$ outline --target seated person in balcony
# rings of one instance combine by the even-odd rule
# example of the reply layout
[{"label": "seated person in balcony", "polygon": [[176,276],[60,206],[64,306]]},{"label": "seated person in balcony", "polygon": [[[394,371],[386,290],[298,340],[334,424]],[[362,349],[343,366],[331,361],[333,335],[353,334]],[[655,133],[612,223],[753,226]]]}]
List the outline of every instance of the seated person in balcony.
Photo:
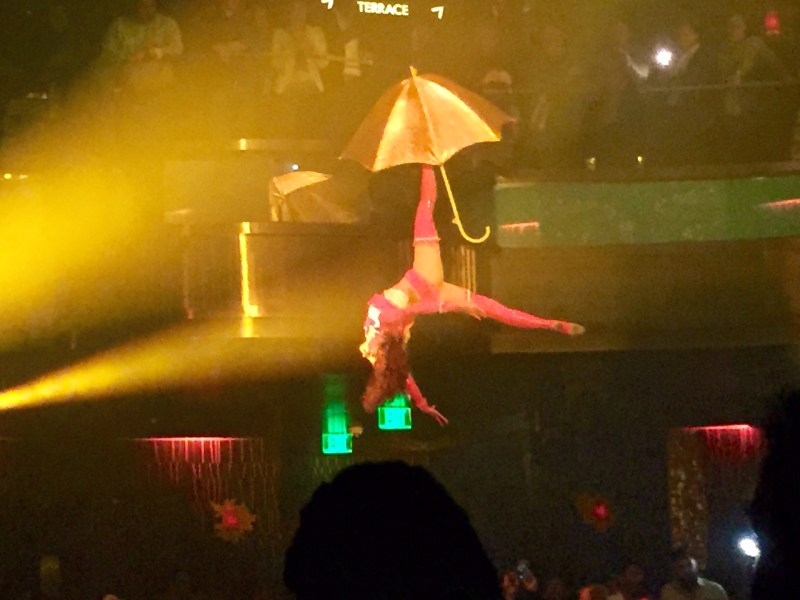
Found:
[{"label": "seated person in balcony", "polygon": [[416,212],[414,226],[414,256],[412,268],[393,286],[369,299],[364,327],[365,340],[359,348],[361,353],[374,367],[361,404],[367,412],[372,412],[381,404],[400,392],[406,392],[417,408],[433,417],[441,426],[449,422],[434,406],[429,405],[409,372],[406,353],[406,345],[416,315],[458,311],[479,319],[486,317],[511,326],[524,329],[546,329],[570,336],[581,335],[585,330],[580,324],[541,318],[525,312],[509,308],[492,299],[444,281],[439,239],[433,218],[436,195],[436,182],[433,168],[429,165],[422,165],[420,199]]},{"label": "seated person in balcony", "polygon": [[724,146],[729,154],[725,157],[731,162],[744,162],[763,160],[786,160],[789,152],[784,149],[784,155],[775,155],[773,149],[779,146],[778,141],[790,126],[791,118],[781,124],[781,117],[786,118],[786,98],[780,87],[747,87],[747,82],[766,81],[788,81],[788,71],[777,56],[759,36],[748,35],[747,24],[742,14],[734,14],[727,22],[727,38],[718,56],[718,65],[721,77],[730,87],[723,92],[722,119],[722,129],[724,137]]},{"label": "seated person in balcony", "polygon": [[255,102],[261,91],[261,79],[264,69],[266,45],[266,12],[257,8],[252,0],[205,0],[186,19],[184,28],[188,73],[187,82],[194,88],[193,92],[206,100],[203,118],[206,124],[220,129],[219,133],[226,133],[233,137],[247,137],[249,130],[249,122],[258,111]]},{"label": "seated person in balcony", "polygon": [[588,77],[576,57],[573,42],[565,30],[553,23],[546,23],[534,34],[532,46],[527,50],[530,59],[520,73],[521,79],[517,86],[528,90],[524,97],[527,101],[527,106],[521,107],[524,117],[520,133],[525,163],[538,168],[560,168],[577,166],[581,159],[578,143],[585,112]]},{"label": "seated person in balcony", "polygon": [[180,28],[174,19],[159,12],[156,0],[137,0],[132,14],[120,16],[113,21],[105,36],[100,62],[100,67],[112,71],[118,77],[117,84],[132,87],[134,91],[149,91],[165,87],[174,81],[174,74],[167,60],[183,53],[183,46]]},{"label": "seated person in balcony", "polygon": [[308,8],[306,2],[299,0],[294,0],[289,9],[285,25],[275,30],[272,39],[271,60],[274,71],[273,92],[278,95],[287,94],[299,94],[320,93],[324,91],[322,72],[328,65],[326,37],[321,27],[310,24],[308,20]]},{"label": "seated person in balcony", "polygon": [[693,165],[706,164],[713,158],[714,150],[709,144],[718,114],[715,108],[718,104],[719,90],[704,88],[710,84],[720,83],[714,55],[708,45],[702,40],[698,26],[689,19],[682,19],[675,33],[680,52],[670,73],[669,85],[675,89],[668,94],[666,117],[662,134],[663,152],[666,163],[678,165]]},{"label": "seated person in balcony", "polygon": [[636,164],[635,156],[644,154],[642,130],[646,125],[641,116],[645,111],[639,95],[639,84],[649,76],[649,69],[645,63],[636,60],[632,55],[631,41],[632,33],[627,23],[618,19],[610,22],[604,30],[604,35],[600,41],[588,74],[587,114],[584,134],[586,138],[585,147],[588,156],[597,156],[601,164],[611,164],[617,166],[630,166]]}]

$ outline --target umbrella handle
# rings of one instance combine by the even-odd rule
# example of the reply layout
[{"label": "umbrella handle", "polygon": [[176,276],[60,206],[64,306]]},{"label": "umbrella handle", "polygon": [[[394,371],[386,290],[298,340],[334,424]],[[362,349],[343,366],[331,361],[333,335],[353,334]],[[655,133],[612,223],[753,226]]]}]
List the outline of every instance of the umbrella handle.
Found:
[{"label": "umbrella handle", "polygon": [[445,165],[439,165],[454,217],[452,222],[456,225],[464,239],[475,244],[482,243],[488,239],[491,231],[489,226],[486,226],[484,234],[479,238],[474,238],[468,235],[463,227],[456,204],[444,166]]}]

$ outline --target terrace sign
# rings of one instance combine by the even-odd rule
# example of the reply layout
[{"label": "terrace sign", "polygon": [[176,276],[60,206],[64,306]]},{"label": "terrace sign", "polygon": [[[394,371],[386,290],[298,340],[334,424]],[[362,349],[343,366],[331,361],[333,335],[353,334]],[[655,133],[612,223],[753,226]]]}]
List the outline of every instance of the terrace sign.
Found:
[{"label": "terrace sign", "polygon": [[386,4],[379,2],[359,1],[357,2],[360,13],[374,14],[380,14],[396,16],[409,16],[409,5],[400,3],[392,4]]}]

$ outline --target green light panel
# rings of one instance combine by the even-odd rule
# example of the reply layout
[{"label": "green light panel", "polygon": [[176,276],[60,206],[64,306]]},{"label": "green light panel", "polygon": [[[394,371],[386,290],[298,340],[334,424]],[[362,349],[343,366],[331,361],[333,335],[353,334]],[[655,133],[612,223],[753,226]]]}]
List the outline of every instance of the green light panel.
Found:
[{"label": "green light panel", "polygon": [[408,430],[412,428],[412,419],[409,398],[406,393],[398,393],[390,400],[385,403],[377,409],[378,417],[378,427],[382,430]]},{"label": "green light panel", "polygon": [[322,433],[322,452],[327,455],[332,454],[352,454],[352,435],[348,433],[340,434],[336,434]]},{"label": "green light panel", "polygon": [[339,374],[326,374],[324,377],[323,390],[325,401],[325,407],[323,412],[322,433],[322,454],[352,454],[352,435],[348,430],[349,420],[345,404],[346,388],[346,380],[344,376]]}]

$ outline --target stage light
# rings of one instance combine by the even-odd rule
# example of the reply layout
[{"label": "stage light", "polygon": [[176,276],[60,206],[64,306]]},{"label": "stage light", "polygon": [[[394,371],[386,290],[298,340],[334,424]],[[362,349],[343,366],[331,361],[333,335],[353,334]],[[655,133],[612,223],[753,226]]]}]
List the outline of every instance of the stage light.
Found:
[{"label": "stage light", "polygon": [[773,9],[767,12],[764,18],[764,27],[767,36],[779,36],[781,32],[781,25],[779,13]]},{"label": "stage light", "polygon": [[377,409],[379,429],[386,430],[408,430],[412,428],[412,419],[409,399],[406,393],[402,392],[397,394]]},{"label": "stage light", "polygon": [[759,558],[760,554],[760,549],[757,538],[753,535],[745,535],[740,538],[737,543],[737,546],[740,552],[747,557],[753,559]]},{"label": "stage light", "polygon": [[655,64],[661,68],[664,69],[668,68],[673,62],[674,57],[674,53],[668,48],[664,47],[656,48],[653,59]]},{"label": "stage light", "polygon": [[323,389],[325,400],[325,407],[323,412],[322,435],[322,454],[349,454],[353,452],[352,443],[353,434],[348,430],[349,418],[345,405],[346,389],[346,380],[344,376],[339,374],[326,374],[324,378]]}]

